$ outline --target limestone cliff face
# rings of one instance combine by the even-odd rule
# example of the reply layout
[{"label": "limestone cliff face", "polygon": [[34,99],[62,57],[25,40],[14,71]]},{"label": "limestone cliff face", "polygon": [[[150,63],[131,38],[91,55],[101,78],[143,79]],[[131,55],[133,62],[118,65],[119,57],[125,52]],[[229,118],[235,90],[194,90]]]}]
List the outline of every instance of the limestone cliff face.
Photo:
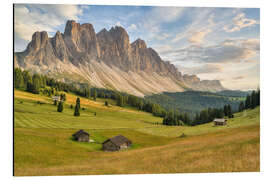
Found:
[{"label": "limestone cliff face", "polygon": [[188,89],[211,91],[218,91],[224,89],[219,81],[202,81],[196,76],[183,75],[178,71],[176,67],[168,62],[163,61],[155,50],[147,46],[143,40],[138,39],[130,44],[128,35],[124,28],[117,26],[111,28],[108,32],[105,28],[96,34],[93,26],[89,23],[81,24],[71,20],[67,22],[63,35],[58,30],[52,38],[49,38],[47,32],[35,32],[25,51],[15,53],[14,66],[49,75],[69,81],[80,82],[85,82],[98,87],[114,89],[127,92],[135,95],[142,96],[153,93],[160,93],[166,91],[174,92],[181,91]]}]

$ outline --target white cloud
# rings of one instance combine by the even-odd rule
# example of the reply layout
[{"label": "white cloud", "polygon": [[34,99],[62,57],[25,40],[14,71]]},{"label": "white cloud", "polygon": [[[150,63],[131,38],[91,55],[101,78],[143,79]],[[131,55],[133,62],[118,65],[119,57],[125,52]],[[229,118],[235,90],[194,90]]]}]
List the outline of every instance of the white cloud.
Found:
[{"label": "white cloud", "polygon": [[164,52],[160,52],[162,57],[171,58],[171,60],[175,62],[179,61],[180,62],[191,61],[201,63],[199,62],[214,63],[240,62],[248,60],[254,56],[259,55],[260,47],[260,43],[259,39],[228,39],[216,45],[209,46],[195,45],[186,46],[185,48],[175,49],[168,50]]},{"label": "white cloud", "polygon": [[131,24],[127,29],[129,31],[133,31],[137,30],[137,26],[135,24]]},{"label": "white cloud", "polygon": [[223,29],[227,32],[232,32],[239,31],[243,28],[250,27],[256,26],[255,25],[260,23],[258,22],[254,19],[250,19],[246,18],[245,13],[239,13],[238,15],[233,18],[233,23],[229,25],[225,26],[224,27]]},{"label": "white cloud", "polygon": [[118,26],[124,27],[121,23],[120,21],[117,21],[115,25]]},{"label": "white cloud", "polygon": [[203,64],[203,65],[192,67],[187,67],[179,65],[177,65],[178,70],[184,73],[185,74],[196,75],[203,74],[207,74],[218,73],[223,72],[223,66],[219,64]]},{"label": "white cloud", "polygon": [[63,24],[69,19],[78,20],[80,14],[81,16],[82,12],[82,8],[81,10],[78,6],[72,5],[41,5],[43,4],[30,5],[16,4],[15,7],[15,16],[14,20],[15,24],[14,30],[15,28],[15,33],[22,39],[29,41],[31,40],[32,34],[36,31],[47,31],[50,33],[55,32],[57,27]]},{"label": "white cloud", "polygon": [[186,9],[187,8],[175,7],[156,7],[146,14],[142,22],[137,25],[142,26],[142,28],[148,31],[150,39],[155,37],[160,34],[161,30],[161,25],[164,23],[174,22],[180,18]]},{"label": "white cloud", "polygon": [[188,10],[191,20],[192,18],[192,23],[188,25],[185,29],[175,35],[175,36],[172,40],[173,43],[175,43],[183,39],[187,38],[189,42],[195,43],[201,43],[204,37],[209,33],[213,31],[213,28],[217,28],[217,24],[215,23],[213,19],[214,17],[213,9],[211,8],[205,8],[203,9],[197,8],[195,9],[190,9]]},{"label": "white cloud", "polygon": [[193,33],[192,34],[188,39],[189,42],[192,43],[202,43],[204,39],[205,36],[211,32],[213,31],[211,29],[207,29],[202,31],[197,31]]}]

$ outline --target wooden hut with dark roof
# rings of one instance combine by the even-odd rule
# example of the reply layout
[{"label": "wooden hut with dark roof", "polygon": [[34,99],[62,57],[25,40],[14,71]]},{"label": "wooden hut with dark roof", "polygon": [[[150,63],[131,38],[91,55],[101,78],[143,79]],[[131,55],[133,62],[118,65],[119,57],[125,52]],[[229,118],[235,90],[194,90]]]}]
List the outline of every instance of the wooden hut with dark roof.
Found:
[{"label": "wooden hut with dark roof", "polygon": [[72,135],[74,139],[75,140],[81,142],[89,142],[89,137],[90,137],[89,133],[86,132],[82,130],[80,130],[78,131]]},{"label": "wooden hut with dark roof", "polygon": [[107,140],[102,143],[102,149],[105,151],[117,151],[121,150],[126,149],[132,145],[132,142],[128,139],[125,137],[121,135],[118,135],[114,137]]},{"label": "wooden hut with dark roof", "polygon": [[227,119],[222,119],[224,118],[216,119],[218,118],[214,119],[214,121],[213,121],[215,126],[222,126],[227,124]]}]

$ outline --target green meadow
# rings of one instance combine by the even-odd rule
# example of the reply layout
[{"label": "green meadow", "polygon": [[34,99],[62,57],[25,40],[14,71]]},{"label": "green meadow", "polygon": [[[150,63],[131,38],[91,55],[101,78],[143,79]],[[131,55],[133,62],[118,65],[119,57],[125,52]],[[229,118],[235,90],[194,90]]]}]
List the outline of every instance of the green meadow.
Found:
[{"label": "green meadow", "polygon": [[[70,108],[70,104],[75,105],[76,96],[72,94],[67,94],[67,99],[62,113],[57,112],[57,108],[49,97],[28,93],[23,91],[15,90],[14,95],[14,168],[15,176],[25,176],[95,174],[171,173],[186,172],[212,172],[259,171],[260,148],[260,123],[259,108],[235,114],[235,118],[229,119],[228,124],[224,126],[216,127],[211,123],[195,126],[161,126],[162,118],[155,117],[151,114],[128,107],[123,108],[116,106],[114,101],[109,101],[109,107],[104,105],[104,99],[91,100],[80,97],[82,106],[85,110],[80,110],[81,116],[77,117],[73,116],[74,110]],[[122,133],[134,143],[130,149],[118,152],[105,152],[101,151],[102,142],[109,138]],[[83,129],[89,133],[93,143],[78,142],[71,140],[71,135],[79,129]],[[183,132],[187,136],[183,138],[179,137]]]}]

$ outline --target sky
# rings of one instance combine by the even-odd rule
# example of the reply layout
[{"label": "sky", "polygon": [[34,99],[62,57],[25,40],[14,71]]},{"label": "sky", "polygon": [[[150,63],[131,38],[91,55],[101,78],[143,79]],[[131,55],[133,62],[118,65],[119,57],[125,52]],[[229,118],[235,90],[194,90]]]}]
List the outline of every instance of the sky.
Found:
[{"label": "sky", "polygon": [[108,31],[112,26],[121,26],[126,29],[132,42],[139,38],[144,40],[148,46],[156,50],[164,61],[169,61],[173,64],[184,74],[195,74],[202,80],[220,80],[222,84],[225,88],[236,90],[247,90],[259,88],[260,70],[260,9],[256,8],[216,8],[194,7],[169,7],[147,6],[117,6],[73,5],[54,5],[32,4],[16,4],[14,12],[14,31],[15,51],[23,51],[31,40],[32,34],[36,31],[47,31],[52,38],[57,30],[64,32],[65,24],[67,20],[74,20],[80,23],[90,23],[94,26],[96,33],[105,27]]}]

